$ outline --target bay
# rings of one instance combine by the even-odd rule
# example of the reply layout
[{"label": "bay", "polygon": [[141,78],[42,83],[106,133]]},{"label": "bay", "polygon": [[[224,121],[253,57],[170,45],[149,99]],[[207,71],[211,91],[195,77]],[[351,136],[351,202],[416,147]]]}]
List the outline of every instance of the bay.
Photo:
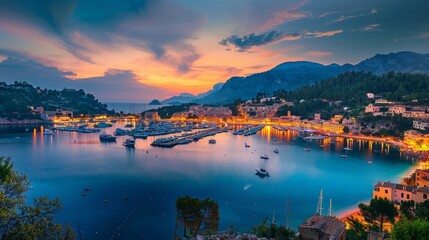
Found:
[{"label": "bay", "polygon": [[[64,207],[56,219],[61,223],[71,223],[76,230],[79,223],[83,239],[106,239],[114,236],[118,239],[170,239],[174,237],[175,219],[175,202],[177,198],[188,195],[200,198],[211,198],[219,203],[220,215],[220,229],[226,230],[230,225],[241,232],[247,232],[250,227],[261,223],[266,217],[270,222],[274,212],[277,224],[285,224],[285,208],[289,198],[289,225],[295,228],[316,211],[320,190],[324,189],[324,213],[327,215],[329,198],[333,201],[334,215],[363,201],[368,200],[372,197],[372,185],[377,181],[397,180],[413,167],[413,162],[401,159],[399,151],[384,145],[338,138],[336,144],[329,144],[329,139],[324,142],[309,144],[313,151],[305,152],[306,143],[300,140],[296,132],[289,131],[284,134],[268,126],[257,134],[249,137],[235,136],[231,132],[215,135],[216,144],[208,144],[208,138],[185,145],[180,145],[173,148],[154,148],[149,145],[156,137],[150,137],[146,140],[137,139],[135,149],[124,148],[121,144],[127,137],[118,137],[117,143],[100,143],[98,135],[68,132],[58,132],[53,136],[43,136],[41,127],[33,127],[27,132],[14,130],[11,134],[0,134],[0,155],[13,158],[15,168],[29,177],[32,187],[28,192],[28,199],[43,195],[60,198]],[[270,173],[270,177],[262,179],[255,175],[255,168],[264,168]],[[353,147],[347,158],[341,158],[344,147]],[[124,127],[122,122],[106,130],[109,134],[117,127]],[[259,157],[267,153],[271,159],[265,161]],[[81,195],[85,188],[90,188],[85,197]],[[273,152],[274,148],[279,148],[279,155]],[[379,149],[381,153],[374,153],[371,149]],[[246,142],[251,148],[244,148]]]}]

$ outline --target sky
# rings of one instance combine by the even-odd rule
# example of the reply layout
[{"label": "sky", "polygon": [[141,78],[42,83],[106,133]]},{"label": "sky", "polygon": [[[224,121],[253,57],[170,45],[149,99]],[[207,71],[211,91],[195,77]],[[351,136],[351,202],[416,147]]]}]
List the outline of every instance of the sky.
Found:
[{"label": "sky", "polygon": [[81,88],[103,101],[134,102],[147,102],[153,99],[164,99],[184,92],[196,94],[210,90],[215,83],[227,81],[231,76],[244,76],[268,70],[283,62],[304,60],[330,64],[357,63],[376,54],[402,51],[429,52],[429,1],[425,0],[221,0],[74,0],[0,0],[0,80],[5,82],[24,81],[43,88]]}]

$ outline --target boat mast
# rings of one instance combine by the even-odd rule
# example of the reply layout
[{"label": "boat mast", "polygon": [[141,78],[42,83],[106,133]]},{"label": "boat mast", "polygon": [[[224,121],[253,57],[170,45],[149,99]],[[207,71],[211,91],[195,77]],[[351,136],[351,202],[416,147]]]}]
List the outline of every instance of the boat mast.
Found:
[{"label": "boat mast", "polygon": [[319,214],[321,217],[323,214],[323,205],[322,207],[323,201],[323,189],[321,189],[320,193],[319,200],[316,211],[316,214]]},{"label": "boat mast", "polygon": [[329,216],[332,217],[333,210],[332,207],[332,198],[330,198],[330,205],[329,212]]},{"label": "boat mast", "polygon": [[275,215],[275,211],[273,209],[272,223],[272,224],[276,225]]}]

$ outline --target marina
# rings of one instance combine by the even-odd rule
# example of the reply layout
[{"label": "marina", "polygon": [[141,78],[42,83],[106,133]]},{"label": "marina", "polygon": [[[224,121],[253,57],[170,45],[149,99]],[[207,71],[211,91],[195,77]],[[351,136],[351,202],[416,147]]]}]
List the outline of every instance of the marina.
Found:
[{"label": "marina", "polygon": [[[374,145],[374,149],[381,149],[380,153],[374,153],[367,143],[339,138],[335,138],[335,144],[308,144],[314,149],[306,154],[302,154],[306,141],[299,138],[299,131],[288,130],[283,134],[269,126],[250,136],[230,134],[242,127],[237,125],[232,129],[215,129],[206,125],[204,129],[194,129],[164,136],[149,136],[145,139],[136,138],[134,148],[125,147],[121,144],[131,136],[116,136],[116,142],[100,143],[99,133],[90,134],[65,131],[54,131],[55,136],[43,135],[43,129],[37,128],[0,138],[0,145],[4,150],[4,154],[12,158],[17,169],[26,173],[33,187],[29,192],[28,199],[42,195],[61,198],[63,208],[57,217],[60,222],[80,223],[84,239],[105,239],[110,237],[125,216],[134,211],[118,233],[125,239],[141,234],[148,239],[169,239],[173,234],[175,218],[175,202],[177,197],[187,195],[209,197],[219,202],[221,221],[220,230],[234,223],[238,231],[247,231],[250,227],[261,223],[263,219],[272,215],[273,210],[281,212],[288,198],[293,209],[289,217],[290,226],[295,228],[307,217],[313,213],[320,189],[324,189],[324,194],[334,199],[336,213],[354,206],[359,202],[370,198],[372,185],[380,179],[394,181],[411,168],[412,162],[400,160],[400,153],[381,145]],[[152,147],[154,141],[177,142],[174,148]],[[117,122],[111,127],[102,129],[112,137],[117,128],[124,128],[124,122]],[[195,141],[194,137],[206,137],[214,131],[220,131],[210,137],[217,143],[209,146],[208,141]],[[273,154],[266,160],[259,158],[268,151],[272,153],[277,147],[279,154]],[[347,158],[339,158],[346,146],[350,148]],[[256,169],[264,169],[269,177],[256,175]],[[183,123],[176,123],[177,128],[184,128]],[[284,221],[282,217],[277,216],[278,222]],[[359,172],[349,170],[360,168]]]}]

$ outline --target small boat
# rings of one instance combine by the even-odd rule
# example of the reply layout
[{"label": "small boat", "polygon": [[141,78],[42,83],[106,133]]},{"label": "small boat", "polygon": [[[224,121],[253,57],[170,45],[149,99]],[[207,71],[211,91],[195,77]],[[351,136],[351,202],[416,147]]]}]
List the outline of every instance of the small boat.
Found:
[{"label": "small boat", "polygon": [[94,127],[97,128],[103,128],[112,127],[112,124],[110,124],[105,122],[101,122],[97,124],[94,124]]},{"label": "small boat", "polygon": [[115,142],[116,140],[116,136],[113,136],[109,134],[103,133],[99,135],[99,138],[101,142]]},{"label": "small boat", "polygon": [[270,157],[266,154],[264,155],[263,155],[259,158],[266,160],[270,159],[268,158]]},{"label": "small boat", "polygon": [[349,156],[345,155],[341,155],[341,158],[347,158]]},{"label": "small boat", "polygon": [[110,202],[108,200],[104,200],[103,199],[104,203],[108,204]]},{"label": "small boat", "polygon": [[86,196],[86,192],[82,192],[81,194],[82,196]]},{"label": "small boat", "polygon": [[352,149],[347,147],[345,148],[343,148],[343,150],[348,151],[352,151]]},{"label": "small boat", "polygon": [[86,188],[83,190],[87,192],[91,191],[91,188]]},{"label": "small boat", "polygon": [[207,142],[209,142],[209,144],[215,144],[216,142],[216,140],[215,139],[211,139]]},{"label": "small boat", "polygon": [[276,148],[272,151],[277,154],[279,153],[279,152],[278,148]]},{"label": "small boat", "polygon": [[124,198],[124,200],[128,200],[128,196],[125,195]]},{"label": "small boat", "polygon": [[265,169],[261,168],[257,169],[256,170],[256,175],[263,177],[268,177],[269,175],[269,174]]},{"label": "small boat", "polygon": [[50,129],[44,129],[44,133],[42,134],[47,135],[53,135],[54,134],[52,130]]},{"label": "small boat", "polygon": [[145,133],[137,132],[139,133],[134,133],[133,136],[134,138],[138,138],[145,139],[149,136],[147,135],[149,134]]},{"label": "small boat", "polygon": [[132,128],[133,126],[133,124],[129,123],[124,126],[126,128]]},{"label": "small boat", "polygon": [[373,164],[373,162],[372,161],[368,161],[368,164]]},{"label": "small boat", "polygon": [[250,145],[246,143],[245,142],[245,147],[248,148],[250,147]]},{"label": "small boat", "polygon": [[304,147],[304,151],[311,151],[311,148],[306,147],[305,149]]},{"label": "small boat", "polygon": [[126,139],[122,144],[123,146],[128,147],[135,147],[135,140],[131,139]]}]

